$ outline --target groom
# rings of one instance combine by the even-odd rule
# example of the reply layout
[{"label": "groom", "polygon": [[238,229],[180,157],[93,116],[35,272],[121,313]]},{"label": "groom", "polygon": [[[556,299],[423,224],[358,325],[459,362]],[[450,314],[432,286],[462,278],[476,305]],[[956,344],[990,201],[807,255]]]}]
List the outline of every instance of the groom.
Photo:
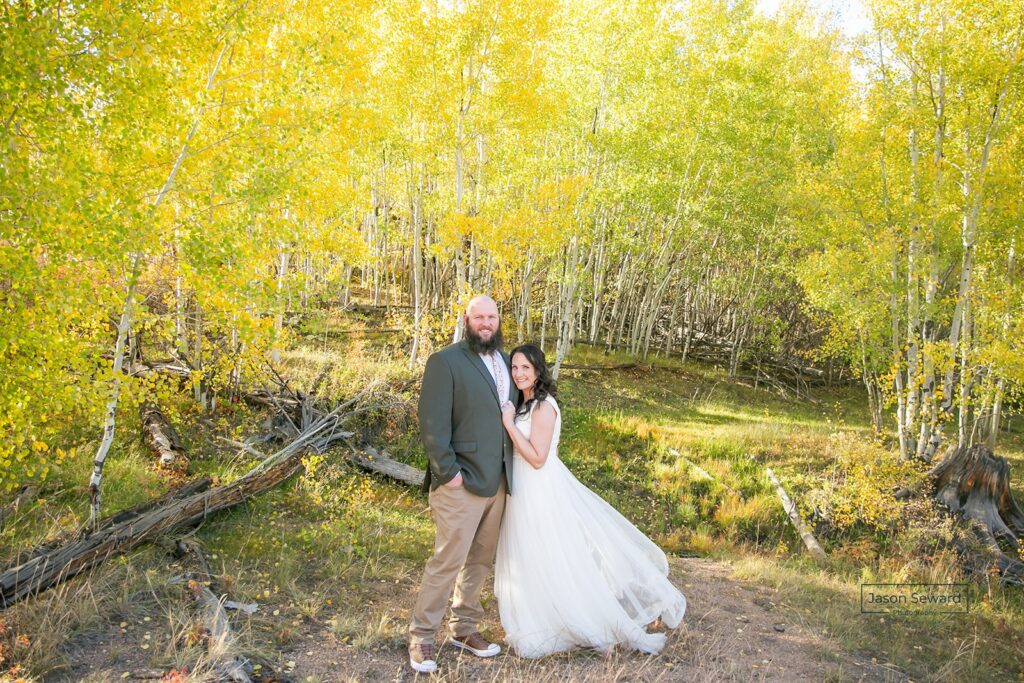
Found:
[{"label": "groom", "polygon": [[455,588],[449,627],[452,644],[483,658],[498,655],[501,647],[485,640],[477,630],[484,613],[480,600],[481,589],[493,566],[506,491],[511,491],[512,444],[502,425],[500,405],[507,400],[516,401],[519,393],[511,380],[509,359],[502,351],[502,337],[497,304],[488,296],[477,296],[470,301],[464,313],[464,339],[431,355],[426,363],[419,406],[420,431],[429,461],[424,484],[437,527],[433,555],[427,562],[409,630],[409,662],[414,671],[427,674],[436,670],[434,637]]}]

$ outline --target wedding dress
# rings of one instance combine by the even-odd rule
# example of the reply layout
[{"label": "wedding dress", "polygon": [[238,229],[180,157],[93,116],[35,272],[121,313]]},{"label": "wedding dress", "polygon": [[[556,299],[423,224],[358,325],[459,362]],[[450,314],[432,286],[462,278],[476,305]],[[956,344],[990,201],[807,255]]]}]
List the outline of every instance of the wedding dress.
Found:
[{"label": "wedding dress", "polygon": [[[548,456],[543,466],[536,470],[516,452],[513,461],[514,492],[507,500],[498,545],[495,569],[495,593],[507,641],[520,656],[534,658],[580,646],[606,650],[618,644],[653,654],[662,648],[667,637],[662,633],[646,633],[645,626],[660,617],[670,629],[680,624],[687,604],[683,594],[667,579],[668,565],[664,553],[620,513],[575,478],[557,455],[561,424],[561,411],[552,397],[545,398],[556,411],[556,421]],[[533,410],[516,420],[518,428],[529,439]]]}]

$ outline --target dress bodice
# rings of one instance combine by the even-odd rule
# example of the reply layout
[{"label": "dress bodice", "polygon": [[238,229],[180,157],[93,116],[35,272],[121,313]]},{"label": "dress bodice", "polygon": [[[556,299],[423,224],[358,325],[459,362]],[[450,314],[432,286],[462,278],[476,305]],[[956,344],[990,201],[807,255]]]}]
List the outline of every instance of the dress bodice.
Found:
[{"label": "dress bodice", "polygon": [[[553,397],[547,396],[543,401],[550,404],[555,410],[556,418],[551,443],[548,450],[548,458],[557,458],[562,419],[560,409],[557,403]],[[540,402],[536,402],[531,407],[529,412],[525,415],[516,418],[515,422],[521,433],[529,440],[532,433],[532,421],[533,413]],[[516,449],[515,456],[521,459],[520,453]]]}]

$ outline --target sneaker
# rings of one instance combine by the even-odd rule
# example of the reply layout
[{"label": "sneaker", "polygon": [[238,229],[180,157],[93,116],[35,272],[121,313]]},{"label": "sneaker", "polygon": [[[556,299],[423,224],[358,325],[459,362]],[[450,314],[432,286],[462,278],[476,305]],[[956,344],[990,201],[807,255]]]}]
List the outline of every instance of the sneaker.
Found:
[{"label": "sneaker", "polygon": [[501,652],[500,646],[494,643],[490,643],[481,636],[480,632],[474,632],[468,635],[460,637],[453,637],[451,640],[452,645],[468,651],[481,658],[486,658],[495,656]]},{"label": "sneaker", "polygon": [[434,673],[437,669],[437,665],[434,659],[435,655],[435,648],[433,644],[427,643],[414,644],[410,643],[408,648],[409,654],[409,663],[411,668],[418,673]]}]

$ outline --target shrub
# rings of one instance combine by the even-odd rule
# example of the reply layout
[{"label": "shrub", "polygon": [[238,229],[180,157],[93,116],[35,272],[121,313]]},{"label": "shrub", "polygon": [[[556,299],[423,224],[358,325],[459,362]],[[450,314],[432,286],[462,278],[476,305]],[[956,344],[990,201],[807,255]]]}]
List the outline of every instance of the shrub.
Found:
[{"label": "shrub", "polygon": [[836,432],[830,439],[828,452],[833,461],[832,469],[821,482],[804,497],[805,513],[825,521],[835,532],[842,533],[858,527],[877,532],[889,532],[896,529],[904,517],[903,506],[894,499],[893,493],[903,487],[912,485],[924,475],[912,464],[899,462],[894,454],[875,442],[860,438],[848,432]]}]

